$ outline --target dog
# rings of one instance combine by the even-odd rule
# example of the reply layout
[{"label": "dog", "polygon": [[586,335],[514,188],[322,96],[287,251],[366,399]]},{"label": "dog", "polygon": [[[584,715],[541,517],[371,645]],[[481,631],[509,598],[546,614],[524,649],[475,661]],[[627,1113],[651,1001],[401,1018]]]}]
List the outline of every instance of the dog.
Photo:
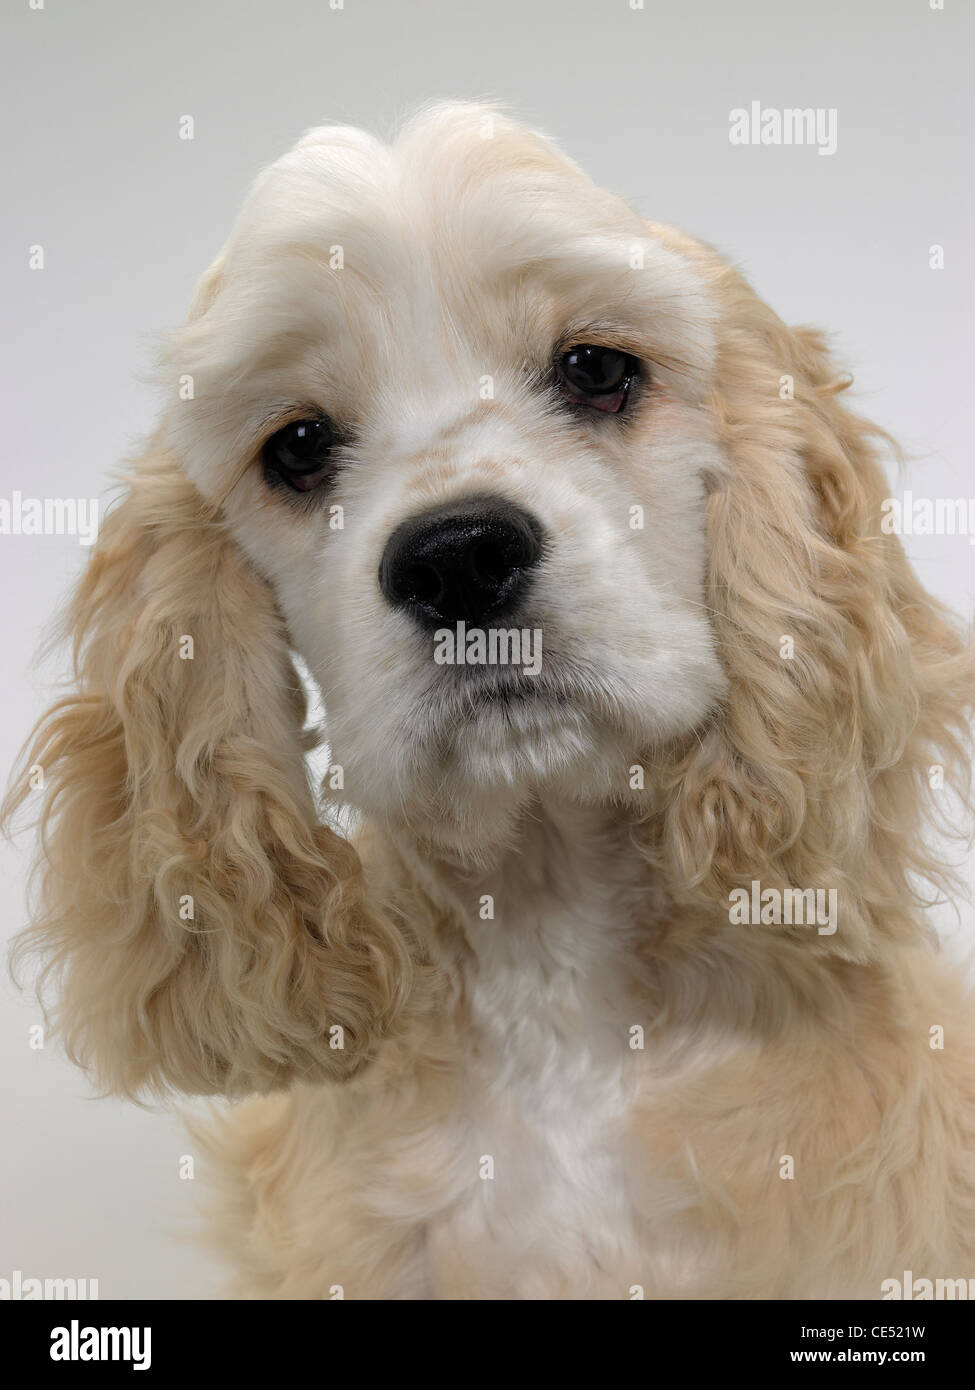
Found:
[{"label": "dog", "polygon": [[[881,516],[889,439],[852,411],[821,332],[787,327],[719,253],[603,192],[553,144],[489,107],[453,103],[424,109],[388,145],[349,127],[316,128],[261,175],[161,360],[169,402],[105,524],[63,623],[75,647],[76,687],[41,719],[26,764],[44,769],[43,791],[18,778],[11,799],[38,807],[43,830],[38,911],[16,954],[41,957],[40,987],[70,1053],[106,1091],[224,1097],[197,1133],[210,1158],[210,1235],[234,1266],[229,1291],[240,1298],[548,1299],[885,1297],[904,1269],[935,1278],[975,1275],[975,1034],[971,1001],[924,917],[931,894],[956,891],[931,838],[966,795],[973,659],[967,632],[921,585]],[[322,693],[328,761],[320,792],[309,774],[308,685]]]}]

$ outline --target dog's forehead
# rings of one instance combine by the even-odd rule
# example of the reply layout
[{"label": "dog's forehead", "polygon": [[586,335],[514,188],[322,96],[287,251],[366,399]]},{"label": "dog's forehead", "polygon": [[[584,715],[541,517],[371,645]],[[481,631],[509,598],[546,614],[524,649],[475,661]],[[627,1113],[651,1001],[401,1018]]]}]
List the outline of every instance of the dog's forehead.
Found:
[{"label": "dog's forehead", "polygon": [[585,260],[592,269],[626,270],[629,242],[645,233],[641,221],[623,200],[601,189],[551,142],[510,122],[462,109],[437,113],[413,124],[390,146],[349,127],[329,127],[311,132],[259,178],[238,220],[233,241],[233,259],[243,267],[271,257],[294,256],[323,263],[376,290],[400,285],[433,268],[444,291],[455,277],[487,287],[513,274],[574,274]]}]

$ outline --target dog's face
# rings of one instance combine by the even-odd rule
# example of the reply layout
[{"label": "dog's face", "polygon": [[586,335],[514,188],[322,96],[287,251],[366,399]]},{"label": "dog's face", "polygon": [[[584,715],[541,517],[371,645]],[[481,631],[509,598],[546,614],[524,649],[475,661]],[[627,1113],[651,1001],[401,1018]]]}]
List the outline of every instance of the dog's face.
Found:
[{"label": "dog's face", "polygon": [[706,486],[722,467],[705,403],[714,346],[708,300],[691,267],[656,240],[626,205],[602,192],[545,141],[470,109],[426,120],[389,148],[344,128],[314,132],[260,180],[180,342],[177,366],[193,375],[196,395],[171,426],[191,478],[209,499],[223,498],[233,534],[275,592],[294,644],[323,690],[333,761],[343,766],[348,799],[376,813],[423,805],[441,820],[447,807],[511,804],[539,783],[563,783],[577,795],[625,794],[633,759],[697,725],[722,692],[723,681],[703,600]]}]

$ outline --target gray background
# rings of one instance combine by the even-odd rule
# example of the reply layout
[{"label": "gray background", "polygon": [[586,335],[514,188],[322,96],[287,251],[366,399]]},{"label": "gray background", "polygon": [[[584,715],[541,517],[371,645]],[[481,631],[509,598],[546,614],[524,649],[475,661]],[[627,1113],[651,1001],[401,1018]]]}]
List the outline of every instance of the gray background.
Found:
[{"label": "gray background", "polygon": [[[968,495],[972,430],[973,219],[971,62],[975,6],[956,0],[933,12],[927,0],[651,0],[635,12],[626,0],[347,1],[342,11],[310,0],[49,0],[41,11],[7,0],[2,21],[6,68],[2,96],[5,161],[0,269],[10,321],[2,342],[5,375],[2,496],[88,497],[104,492],[109,473],[151,427],[159,402],[146,382],[155,334],[181,319],[196,278],[221,245],[249,179],[311,125],[347,121],[385,133],[417,104],[438,97],[494,98],[555,136],[597,179],[631,197],[649,216],[682,224],[735,258],[785,319],[823,323],[854,370],[862,407],[903,441],[913,460],[904,484],[930,497]],[[189,1222],[197,1184],[178,1179],[178,1157],[190,1150],[174,1117],[94,1098],[53,1046],[33,1052],[26,1041],[38,1009],[4,983],[0,1039],[0,1276],[98,1277],[102,1297],[195,1297],[212,1289],[214,1271],[202,1256],[172,1237]],[[87,554],[72,537],[0,536],[4,644],[0,762],[6,770],[50,691],[54,666],[31,670],[39,638]],[[735,148],[728,141],[729,111],[758,99],[765,106],[838,108],[838,150],[831,158],[804,147]],[[908,546],[928,586],[967,615],[975,588],[975,550],[965,537],[916,537]],[[4,851],[0,927],[10,935],[23,923],[28,836]],[[45,247],[46,269],[27,270],[27,247]],[[945,246],[946,269],[929,269],[928,247]],[[195,141],[178,139],[179,118],[194,116]],[[971,913],[963,907],[959,939],[973,937]]]}]

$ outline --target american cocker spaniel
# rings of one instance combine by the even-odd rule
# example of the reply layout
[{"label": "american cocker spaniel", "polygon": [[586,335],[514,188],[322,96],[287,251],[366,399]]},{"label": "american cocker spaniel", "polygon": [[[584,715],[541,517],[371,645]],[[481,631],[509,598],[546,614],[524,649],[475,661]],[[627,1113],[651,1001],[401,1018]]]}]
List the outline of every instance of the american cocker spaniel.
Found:
[{"label": "american cocker spaniel", "polygon": [[[975,1277],[975,1032],[964,988],[932,942],[923,907],[945,878],[928,832],[965,784],[973,662],[967,636],[921,585],[882,519],[886,436],[852,412],[819,331],[788,328],[719,254],[600,189],[550,142],[482,106],[428,108],[387,145],[353,128],[318,128],[261,175],[163,359],[169,399],[156,434],[128,474],[65,619],[76,652],[77,688],[43,717],[26,762],[43,770],[43,792],[21,777],[12,800],[37,804],[44,830],[37,915],[19,950],[39,954],[65,1045],[106,1090],[233,1097],[203,1132],[214,1180],[213,1227],[244,1297],[553,1298],[891,1296],[899,1279]],[[308,771],[307,684],[323,695],[328,763],[320,793]]]}]

